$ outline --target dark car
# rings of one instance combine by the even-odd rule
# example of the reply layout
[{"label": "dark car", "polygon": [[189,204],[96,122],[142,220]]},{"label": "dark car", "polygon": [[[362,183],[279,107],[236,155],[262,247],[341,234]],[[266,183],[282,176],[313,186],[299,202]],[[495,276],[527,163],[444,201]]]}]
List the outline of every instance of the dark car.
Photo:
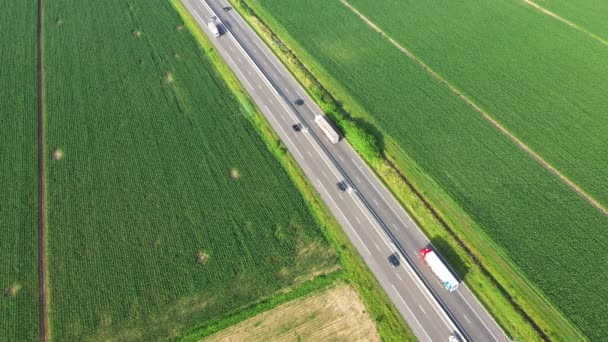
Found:
[{"label": "dark car", "polygon": [[293,130],[297,132],[299,132],[303,129],[302,128],[301,124],[297,123],[293,125],[292,126]]},{"label": "dark car", "polygon": [[400,261],[398,256],[395,252],[388,257],[388,260],[392,267],[397,267],[400,265]]},{"label": "dark car", "polygon": [[300,99],[298,99],[294,101],[295,105],[300,106],[302,106],[304,104],[304,100]]},{"label": "dark car", "polygon": [[341,192],[345,192],[347,190],[347,186],[345,182],[343,181],[338,183],[337,184],[338,188]]}]

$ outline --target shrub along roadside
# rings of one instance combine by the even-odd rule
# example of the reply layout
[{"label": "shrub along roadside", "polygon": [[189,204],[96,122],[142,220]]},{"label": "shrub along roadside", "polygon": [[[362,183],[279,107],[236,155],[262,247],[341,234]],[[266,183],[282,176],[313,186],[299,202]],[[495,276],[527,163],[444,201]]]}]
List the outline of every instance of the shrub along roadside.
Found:
[{"label": "shrub along roadside", "polygon": [[[510,336],[517,339],[533,340],[552,338],[567,340],[580,336],[557,309],[506,262],[489,239],[480,235],[475,223],[427,176],[423,174],[412,160],[395,159],[389,151],[397,149],[388,141],[384,147],[380,134],[374,134],[374,128],[365,130],[361,127],[369,127],[355,118],[351,117],[350,113],[364,112],[340,87],[298,44],[264,9],[255,2],[243,0],[231,0],[234,6],[272,49],[320,106],[342,131],[357,151],[361,154],[418,223],[440,251],[449,259],[461,276],[466,274],[467,284]],[[366,139],[361,139],[352,126],[359,127],[364,132],[374,137],[373,146],[365,146]],[[344,105],[331,94],[339,94]],[[271,30],[267,24],[271,25],[281,37]],[[298,51],[298,57],[291,51],[292,47]]]},{"label": "shrub along roadside", "polygon": [[[214,322],[208,322],[194,329],[184,338],[188,340],[201,338],[250,317],[260,312],[268,310],[292,299],[326,288],[336,281],[342,280],[351,285],[359,294],[369,314],[376,324],[380,337],[387,341],[395,341],[416,340],[403,319],[358,253],[327,208],[304,174],[265,118],[259,111],[249,96],[230,69],[214,49],[206,36],[179,0],[170,0],[171,4],[180,15],[185,25],[226,82],[247,113],[246,117],[251,121],[266,144],[286,170],[303,197],[315,219],[339,256],[342,269],[329,275],[320,276],[290,290],[286,293],[279,293],[270,298],[266,298],[239,312]],[[357,127],[351,120],[336,120],[339,116],[337,112],[332,117],[344,134],[356,135],[361,143],[369,144],[366,156],[380,160],[381,152],[374,136]]]}]

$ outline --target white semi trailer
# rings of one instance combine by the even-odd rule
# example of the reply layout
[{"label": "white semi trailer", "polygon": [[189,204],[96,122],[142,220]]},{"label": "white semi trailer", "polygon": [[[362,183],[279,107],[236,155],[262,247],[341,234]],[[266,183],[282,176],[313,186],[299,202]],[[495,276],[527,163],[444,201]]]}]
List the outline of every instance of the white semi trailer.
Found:
[{"label": "white semi trailer", "polygon": [[450,271],[444,264],[435,252],[430,248],[424,248],[420,250],[421,256],[425,262],[429,265],[431,269],[439,279],[442,284],[448,291],[452,292],[456,290],[459,284],[457,280]]},{"label": "white semi trailer", "polygon": [[314,120],[317,125],[324,133],[333,145],[339,142],[340,138],[339,134],[336,131],[323,115],[316,115]]}]

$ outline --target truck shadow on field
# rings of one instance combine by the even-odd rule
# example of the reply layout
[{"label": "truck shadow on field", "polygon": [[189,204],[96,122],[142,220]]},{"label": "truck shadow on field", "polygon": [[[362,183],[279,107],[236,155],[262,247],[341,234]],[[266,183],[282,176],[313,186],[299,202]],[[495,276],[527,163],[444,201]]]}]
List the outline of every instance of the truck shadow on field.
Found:
[{"label": "truck shadow on field", "polygon": [[432,247],[441,255],[441,257],[453,272],[459,281],[464,281],[466,277],[470,270],[469,264],[460,258],[460,257],[443,237],[435,237],[431,239],[432,246],[430,245],[426,247]]}]

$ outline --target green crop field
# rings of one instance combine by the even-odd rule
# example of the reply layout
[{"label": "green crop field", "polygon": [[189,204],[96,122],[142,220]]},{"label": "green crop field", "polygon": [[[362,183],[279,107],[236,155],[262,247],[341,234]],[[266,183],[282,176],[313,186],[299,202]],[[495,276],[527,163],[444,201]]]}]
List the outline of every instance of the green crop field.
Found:
[{"label": "green crop field", "polygon": [[388,34],[406,47],[449,82],[461,91],[565,175],[608,208],[608,159],[600,151],[608,150],[608,119],[605,114],[608,102],[608,46],[556,20],[521,2],[511,0],[487,1],[471,0],[460,2],[426,4],[421,2],[394,0],[369,1],[353,0],[352,4],[359,9]]},{"label": "green crop field", "polygon": [[608,41],[608,2],[601,0],[579,0],[575,1],[563,0],[536,0],[536,4],[569,21],[604,40]]},{"label": "green crop field", "polygon": [[[286,2],[277,0],[249,0],[253,7],[306,63],[353,115],[361,116],[380,130],[388,152],[405,168],[420,170],[429,177],[479,226],[481,236],[487,236],[516,268],[582,331],[592,338],[608,333],[604,298],[608,298],[608,255],[606,248],[608,219],[530,157],[451,92],[393,46],[338,1]],[[501,115],[533,147],[543,146],[541,153],[549,152],[547,159],[558,161],[577,180],[583,180],[587,190],[605,200],[605,160],[599,152],[608,137],[602,112],[606,83],[600,82],[607,66],[599,63],[606,50],[597,44],[549,20],[540,14],[502,3],[494,9],[488,8],[494,21],[511,19],[521,13],[521,22],[534,27],[540,23],[578,47],[566,55],[550,57],[548,61],[522,57],[526,62],[515,63],[523,51],[485,55],[455,68],[445,75],[450,80],[458,73],[464,73],[461,87],[472,83],[465,93],[473,97],[479,93],[484,109],[494,109],[504,104],[513,116]],[[486,27],[465,30],[466,20],[452,22],[442,17],[432,19],[433,4],[420,3],[421,22],[404,24],[398,35],[429,27],[434,28],[445,22],[447,32],[416,33],[413,45],[436,61],[442,61],[441,68],[450,69],[447,61],[470,58],[469,53],[460,48],[461,41],[445,42],[450,35],[469,36],[471,41],[481,45],[492,38],[528,41],[536,36],[523,33],[520,25],[493,31]],[[405,2],[397,10],[388,8],[384,2],[369,2],[363,8],[378,6],[384,9],[373,11],[379,18],[409,18]],[[528,75],[495,73],[487,71],[490,66],[508,68],[500,65],[525,64]],[[569,104],[564,96],[556,96],[554,101],[529,103],[532,98],[546,100],[549,94],[570,89],[571,94],[584,94]],[[437,14],[463,12],[455,4],[444,3],[445,9],[434,8]],[[558,42],[548,39],[540,48],[562,51]],[[485,17],[482,9],[468,12],[472,23]],[[548,128],[541,125],[551,118],[547,110],[557,109]],[[524,96],[522,89],[537,84],[535,91]],[[572,136],[550,134],[568,130]],[[575,163],[566,159],[579,152]],[[520,88],[515,87],[516,79],[521,82]],[[541,86],[539,80],[552,83]],[[518,101],[513,101],[514,95],[521,95]],[[561,160],[556,151],[565,153]],[[499,86],[489,85],[493,79]],[[528,122],[526,130],[519,126]]]},{"label": "green crop field", "polygon": [[2,4],[0,14],[0,171],[0,317],[0,341],[34,341],[38,339],[38,288],[37,247],[38,218],[37,203],[38,198],[37,127],[38,123],[36,69],[36,7],[34,1],[10,1]]},{"label": "green crop field", "polygon": [[337,267],[337,258],[309,211],[304,200],[274,156],[265,145],[244,111],[198,46],[168,1],[125,0],[65,0],[45,2],[46,145],[53,158],[48,161],[48,258],[50,299],[50,330],[54,341],[110,340],[155,340],[178,336],[197,325],[220,319],[280,290]]}]

